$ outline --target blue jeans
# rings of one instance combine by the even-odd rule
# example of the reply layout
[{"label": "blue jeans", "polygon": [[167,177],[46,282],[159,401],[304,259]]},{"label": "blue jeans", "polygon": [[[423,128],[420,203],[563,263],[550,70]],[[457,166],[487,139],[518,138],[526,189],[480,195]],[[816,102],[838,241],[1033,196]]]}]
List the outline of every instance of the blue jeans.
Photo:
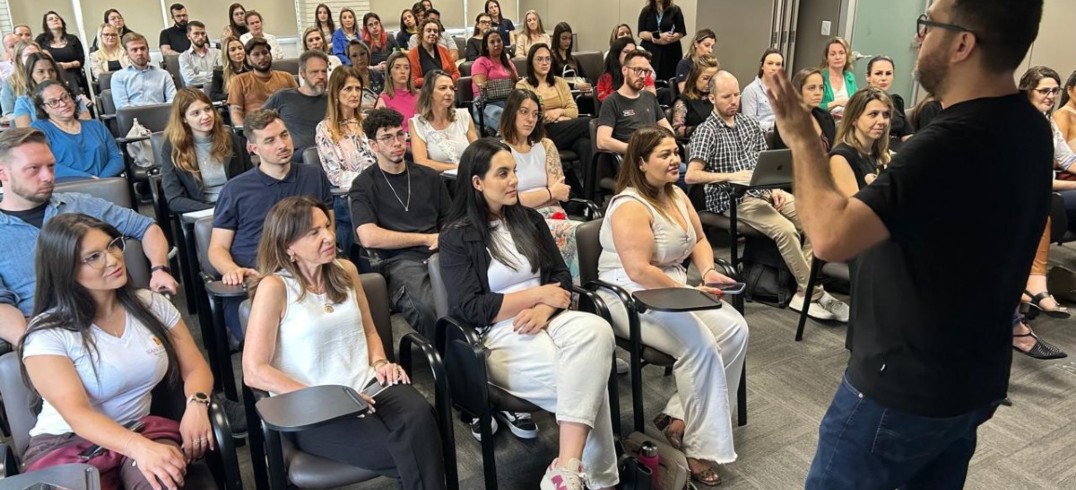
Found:
[{"label": "blue jeans", "polygon": [[334,196],[334,206],[333,208],[335,217],[336,239],[338,246],[342,251],[345,256],[349,256],[351,245],[355,243],[355,230],[352,226],[350,212],[348,205],[347,196]]},{"label": "blue jeans", "polygon": [[977,427],[992,417],[998,404],[992,404],[955,417],[937,418],[914,415],[887,408],[861,393],[851,383],[845,375],[821,423],[818,448],[807,477],[806,489],[855,489],[859,490],[924,489],[963,489],[969,462],[975,450]]},{"label": "blue jeans", "polygon": [[504,109],[505,100],[487,102],[484,106],[483,115],[484,119],[480,119],[476,108],[472,107],[472,114],[476,126],[476,130],[480,129],[478,126],[481,120],[489,131],[499,131],[500,120]]}]

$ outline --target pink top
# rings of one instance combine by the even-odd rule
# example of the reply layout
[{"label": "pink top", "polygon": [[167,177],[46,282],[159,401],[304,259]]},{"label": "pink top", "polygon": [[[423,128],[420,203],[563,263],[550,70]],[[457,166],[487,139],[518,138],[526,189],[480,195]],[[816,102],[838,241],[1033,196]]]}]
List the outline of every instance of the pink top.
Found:
[{"label": "pink top", "polygon": [[385,107],[393,109],[402,114],[404,118],[402,126],[403,131],[408,133],[408,122],[416,113],[418,94],[398,90],[392,98],[386,93],[380,94],[380,99],[384,101]]},{"label": "pink top", "polygon": [[[500,64],[500,61],[495,61],[485,56],[481,56],[475,60],[471,68],[471,76],[482,75],[486,75],[487,82],[491,80],[506,79],[512,79],[515,73],[515,67],[513,63],[509,62],[510,69]],[[472,82],[473,92],[476,98],[480,92],[479,86],[474,82]]]}]

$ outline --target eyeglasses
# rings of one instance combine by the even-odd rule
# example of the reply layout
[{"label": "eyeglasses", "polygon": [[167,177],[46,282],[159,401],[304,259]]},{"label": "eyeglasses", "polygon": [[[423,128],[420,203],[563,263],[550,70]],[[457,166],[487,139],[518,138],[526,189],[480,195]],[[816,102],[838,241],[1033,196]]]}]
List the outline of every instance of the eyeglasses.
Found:
[{"label": "eyeglasses", "polygon": [[646,75],[650,73],[651,69],[647,67],[632,67],[628,66],[630,67],[625,67],[629,72],[633,73],[637,76],[642,76]]},{"label": "eyeglasses", "polygon": [[1043,96],[1056,95],[1061,92],[1061,87],[1052,87],[1054,88],[1032,89],[1036,92]]},{"label": "eyeglasses", "polygon": [[[937,22],[929,20],[929,19],[925,13],[917,18],[917,37],[921,38],[925,36],[927,32],[927,27],[935,27],[957,32],[967,32],[978,36],[975,32],[962,26],[954,24]],[[977,39],[980,43],[983,41]]]},{"label": "eyeglasses", "polygon": [[104,37],[118,37],[118,35],[114,33],[102,33],[101,36]]},{"label": "eyeglasses", "polygon": [[530,111],[522,108],[517,111],[517,114],[521,117],[525,118],[542,119],[542,113],[540,110]]},{"label": "eyeglasses", "polygon": [[548,63],[552,61],[552,57],[546,56],[542,56],[538,57],[535,57],[534,60],[539,63]]},{"label": "eyeglasses", "polygon": [[395,134],[390,134],[379,136],[375,140],[382,144],[389,144],[393,142],[406,142],[407,138],[407,133],[401,131]]},{"label": "eyeglasses", "polygon": [[115,257],[122,257],[125,247],[125,237],[121,236],[110,241],[107,245],[105,251],[99,251],[91,253],[82,259],[82,263],[96,270],[102,270],[106,267],[105,254],[106,252],[111,254]]},{"label": "eyeglasses", "polygon": [[65,93],[59,97],[54,99],[46,100],[42,102],[47,106],[54,109],[71,102],[73,100],[70,95]]}]

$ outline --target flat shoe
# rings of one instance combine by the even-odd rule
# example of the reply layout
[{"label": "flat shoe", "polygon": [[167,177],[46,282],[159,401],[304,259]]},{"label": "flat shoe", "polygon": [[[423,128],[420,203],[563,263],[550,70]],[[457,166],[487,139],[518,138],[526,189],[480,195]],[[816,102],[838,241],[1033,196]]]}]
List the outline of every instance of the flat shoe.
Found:
[{"label": "flat shoe", "polygon": [[680,450],[683,445],[683,432],[675,431],[669,429],[675,419],[668,415],[663,413],[654,418],[653,422],[658,429],[661,430],[671,446],[675,449]]},{"label": "flat shoe", "polygon": [[1047,360],[1058,359],[1067,357],[1067,354],[1059,348],[1041,339],[1033,332],[1025,334],[1014,334],[1013,338],[1028,337],[1033,337],[1036,341],[1033,347],[1026,351],[1022,350],[1014,345],[1013,349],[1030,357],[1040,360]]},{"label": "flat shoe", "polygon": [[691,480],[700,485],[708,487],[713,487],[721,484],[721,479],[718,473],[712,467],[707,467],[706,469],[700,472],[691,472]]}]

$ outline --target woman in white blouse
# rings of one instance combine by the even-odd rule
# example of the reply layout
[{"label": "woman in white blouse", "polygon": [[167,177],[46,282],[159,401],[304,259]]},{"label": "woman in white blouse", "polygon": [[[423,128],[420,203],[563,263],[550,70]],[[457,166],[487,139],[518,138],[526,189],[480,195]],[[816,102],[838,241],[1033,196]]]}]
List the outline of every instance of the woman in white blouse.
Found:
[{"label": "woman in white blouse", "polygon": [[455,83],[449,74],[441,70],[432,70],[425,74],[423,87],[420,92],[415,116],[410,120],[409,129],[414,163],[427,166],[439,172],[457,168],[462,154],[469,144],[477,139],[477,131],[467,108],[455,108]]}]

